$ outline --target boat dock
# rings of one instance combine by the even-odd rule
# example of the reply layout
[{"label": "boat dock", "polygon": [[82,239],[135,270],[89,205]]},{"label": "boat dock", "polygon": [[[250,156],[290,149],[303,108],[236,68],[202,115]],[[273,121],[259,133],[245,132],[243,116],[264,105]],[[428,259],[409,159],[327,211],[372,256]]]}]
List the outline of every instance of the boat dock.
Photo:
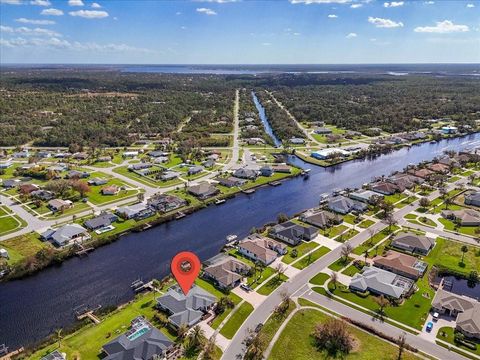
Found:
[{"label": "boat dock", "polygon": [[280,181],[273,181],[268,184],[271,186],[275,186],[273,187],[280,186],[282,183]]},{"label": "boat dock", "polygon": [[255,189],[253,187],[252,189],[242,190],[242,193],[246,194],[250,194],[255,193]]},{"label": "boat dock", "polygon": [[140,279],[138,279],[133,282],[132,283],[131,287],[133,291],[137,293],[140,292],[147,290],[150,291],[154,291],[153,280],[146,283],[145,283]]},{"label": "boat dock", "polygon": [[87,318],[91,320],[95,325],[99,324],[101,321],[95,314],[94,316],[94,312],[101,308],[101,305],[99,305],[95,308],[88,308],[90,307],[83,305],[81,305],[73,310],[76,316],[77,320],[82,320]]},{"label": "boat dock", "polygon": [[9,353],[8,350],[8,346],[7,348],[5,344],[1,344],[0,347],[0,360],[10,360],[17,355],[18,355],[24,351],[25,350],[24,347],[21,347],[20,349],[13,351]]}]

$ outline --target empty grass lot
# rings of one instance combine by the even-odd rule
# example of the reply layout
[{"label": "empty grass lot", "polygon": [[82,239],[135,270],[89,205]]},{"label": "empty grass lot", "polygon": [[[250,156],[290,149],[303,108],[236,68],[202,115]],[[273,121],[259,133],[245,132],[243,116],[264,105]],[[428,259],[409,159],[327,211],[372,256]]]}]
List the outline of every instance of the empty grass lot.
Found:
[{"label": "empty grass lot", "polygon": [[27,257],[35,255],[37,252],[43,248],[48,248],[52,246],[48,243],[45,243],[39,240],[38,235],[34,233],[30,233],[24,235],[18,236],[1,242],[1,247],[6,249],[8,251],[10,259],[7,262],[8,264],[13,265]]},{"label": "empty grass lot", "polygon": [[243,302],[240,306],[232,315],[220,330],[220,334],[224,336],[229,339],[233,338],[236,332],[250,314],[254,309],[251,304],[247,302]]},{"label": "empty grass lot", "polygon": [[321,229],[319,232],[323,235],[330,238],[333,238],[347,230],[347,226],[341,224],[330,228],[324,229],[326,230]]},{"label": "empty grass lot", "polygon": [[324,246],[322,246],[304,257],[292,265],[294,267],[301,270],[305,268],[311,264],[330,251],[330,249]]},{"label": "empty grass lot", "polygon": [[282,274],[280,277],[276,276],[268,281],[268,282],[260,287],[257,291],[259,294],[267,296],[268,295],[274,291],[277,287],[281,285],[283,282],[288,280],[288,278],[286,275]]},{"label": "empty grass lot", "polygon": [[[293,316],[282,332],[274,346],[268,360],[299,360],[322,359],[330,358],[326,352],[322,351],[318,351],[313,342],[311,334],[317,324],[324,322],[331,317],[318,310],[312,309],[302,309]],[[352,326],[348,326],[350,334],[356,339],[357,345],[353,351],[341,359],[349,360],[395,359],[398,352],[397,347]],[[406,352],[402,358],[405,360],[419,359],[414,355]]]},{"label": "empty grass lot", "polygon": [[[305,254],[309,252],[319,245],[315,242],[303,242],[298,245],[294,247],[288,247],[288,253],[282,257],[282,263],[289,264],[301,257]],[[292,252],[293,248],[297,250],[297,255],[296,257],[292,257]]]},{"label": "empty grass lot", "polygon": [[442,238],[437,238],[435,246],[424,260],[430,264],[444,267],[454,271],[463,273],[467,275],[472,271],[480,269],[480,247],[471,245],[467,245],[468,251],[465,253],[463,265],[461,262],[462,256],[461,248],[464,244]]},{"label": "empty grass lot", "polygon": [[322,273],[318,273],[318,274],[311,278],[309,282],[312,284],[322,286],[330,277],[330,275],[328,274]]}]

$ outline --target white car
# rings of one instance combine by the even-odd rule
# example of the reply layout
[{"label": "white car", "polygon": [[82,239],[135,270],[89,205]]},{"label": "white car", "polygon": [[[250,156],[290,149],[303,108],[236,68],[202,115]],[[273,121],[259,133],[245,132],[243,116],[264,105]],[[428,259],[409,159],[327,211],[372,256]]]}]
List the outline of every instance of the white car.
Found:
[{"label": "white car", "polygon": [[439,313],[437,312],[436,311],[433,315],[433,321],[438,321],[439,317]]}]

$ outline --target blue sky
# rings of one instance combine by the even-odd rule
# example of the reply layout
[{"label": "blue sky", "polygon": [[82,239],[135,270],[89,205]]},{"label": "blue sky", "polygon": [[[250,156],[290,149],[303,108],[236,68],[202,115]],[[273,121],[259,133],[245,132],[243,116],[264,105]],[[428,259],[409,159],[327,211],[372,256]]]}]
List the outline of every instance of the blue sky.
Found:
[{"label": "blue sky", "polygon": [[0,62],[5,63],[108,63],[189,64],[326,63],[406,63],[429,62],[480,62],[480,1],[387,1],[359,0],[281,0],[275,1],[219,0],[164,1],[122,0],[0,0]]}]

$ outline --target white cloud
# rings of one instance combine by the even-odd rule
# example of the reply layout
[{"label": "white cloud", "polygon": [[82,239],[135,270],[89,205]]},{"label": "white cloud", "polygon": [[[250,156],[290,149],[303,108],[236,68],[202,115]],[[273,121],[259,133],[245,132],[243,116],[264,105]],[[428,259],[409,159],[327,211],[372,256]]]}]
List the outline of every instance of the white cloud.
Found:
[{"label": "white cloud", "polygon": [[52,3],[48,0],[34,0],[30,1],[31,6],[32,5],[41,6],[50,6],[51,4]]},{"label": "white cloud", "polygon": [[22,3],[22,1],[20,0],[0,0],[0,4],[18,5],[21,5]]},{"label": "white cloud", "polygon": [[95,2],[91,4],[91,7],[94,8],[101,8],[101,5]]},{"label": "white cloud", "polygon": [[360,8],[364,5],[362,4],[353,4],[349,7],[354,9],[359,8]]},{"label": "white cloud", "polygon": [[76,42],[70,42],[66,40],[54,37],[46,39],[38,38],[27,39],[19,37],[14,39],[0,39],[0,45],[12,48],[15,47],[38,47],[52,49],[78,51],[109,52],[123,52],[127,51],[136,52],[151,53],[155,52],[149,49],[135,47],[124,44],[116,44],[112,43],[106,44],[100,44],[93,42],[83,43],[75,41]]},{"label": "white cloud", "polygon": [[269,42],[265,42],[261,44],[264,46],[269,46],[273,45]]},{"label": "white cloud", "polygon": [[90,19],[98,19],[108,17],[109,15],[106,11],[90,10],[76,10],[78,11],[73,11],[69,12],[69,15],[76,17],[80,17]]},{"label": "white cloud", "polygon": [[188,29],[186,28],[188,27],[184,26],[179,27],[183,30]]},{"label": "white cloud", "polygon": [[214,10],[207,8],[197,8],[196,10],[197,12],[202,13],[208,15],[217,15],[217,14]]},{"label": "white cloud", "polygon": [[44,36],[57,37],[61,37],[62,35],[57,32],[54,31],[49,29],[37,28],[19,27],[15,28],[7,26],[0,25],[0,32],[5,33],[15,34],[19,34],[31,36]]},{"label": "white cloud", "polygon": [[384,3],[384,7],[388,8],[389,7],[399,7],[404,5],[404,2],[402,1],[394,1],[390,2],[386,2]]},{"label": "white cloud", "polygon": [[381,28],[391,28],[402,27],[404,26],[402,22],[396,22],[392,20],[388,19],[379,18],[369,17],[367,21],[375,25],[376,27]]},{"label": "white cloud", "polygon": [[14,20],[17,22],[30,24],[39,25],[51,25],[55,24],[55,21],[49,20],[40,20],[23,18],[19,18]]},{"label": "white cloud", "polygon": [[334,14],[330,14],[329,13],[328,18],[333,18],[331,19],[335,18],[338,18],[338,16]]},{"label": "white cloud", "polygon": [[436,3],[433,1],[425,1],[426,6],[427,5],[432,5]]},{"label": "white cloud", "polygon": [[343,4],[352,2],[352,0],[290,0],[290,3],[295,4],[307,4],[305,5],[314,4],[339,4]]},{"label": "white cloud", "polygon": [[468,32],[470,28],[466,25],[461,25],[455,24],[451,21],[449,20],[445,20],[440,22],[436,22],[436,26],[431,26],[417,27],[413,30],[416,32],[425,33],[447,33],[464,32]]},{"label": "white cloud", "polygon": [[176,13],[177,16],[182,14],[183,13],[179,11],[177,12]]},{"label": "white cloud", "polygon": [[63,11],[53,8],[48,8],[50,9],[46,9],[42,10],[41,15],[59,16],[64,15]]},{"label": "white cloud", "polygon": [[82,0],[68,0],[68,5],[71,6],[84,6],[84,4]]},{"label": "white cloud", "polygon": [[473,8],[476,6],[472,3],[470,3],[465,6],[468,8]]},{"label": "white cloud", "polygon": [[357,34],[352,32],[353,33],[350,33],[347,35],[346,36],[347,39],[354,38],[356,38],[358,35]]}]

